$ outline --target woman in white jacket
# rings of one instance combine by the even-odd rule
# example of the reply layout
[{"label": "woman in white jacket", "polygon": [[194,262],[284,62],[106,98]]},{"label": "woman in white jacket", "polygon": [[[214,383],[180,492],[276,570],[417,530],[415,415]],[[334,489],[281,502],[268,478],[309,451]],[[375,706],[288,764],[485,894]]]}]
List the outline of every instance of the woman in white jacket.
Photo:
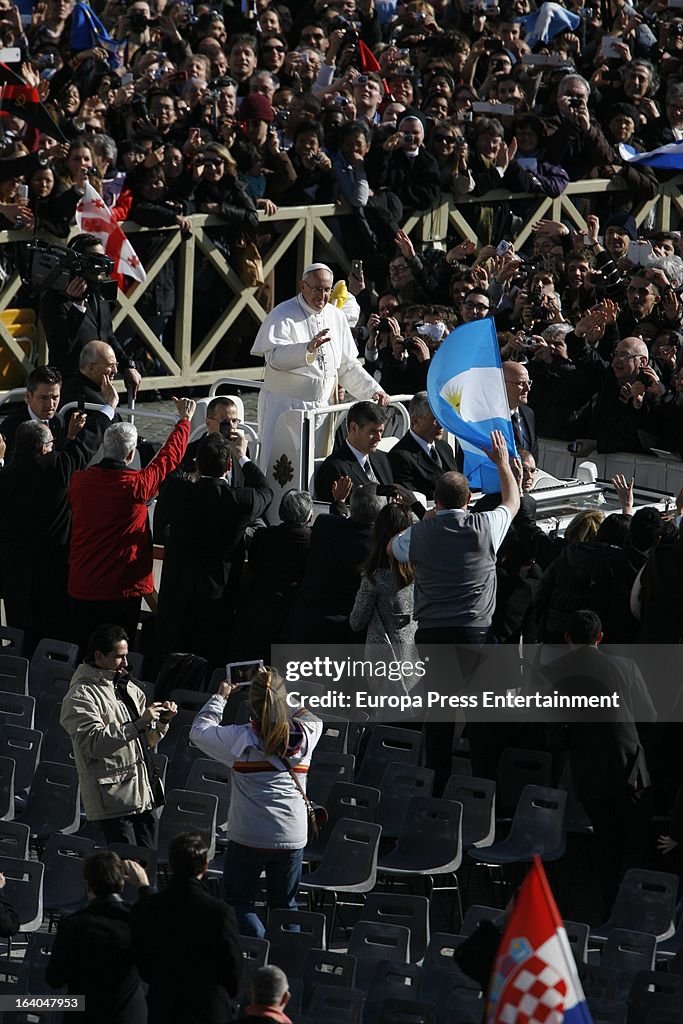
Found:
[{"label": "woman in white jacket", "polygon": [[294,771],[304,790],[312,753],[322,733],[322,722],[306,711],[291,713],[283,680],[271,668],[261,668],[249,688],[249,701],[254,715],[248,725],[221,725],[225,702],[239,686],[224,681],[198,714],[191,731],[190,740],[209,756],[233,767],[228,829],[229,840],[224,863],[223,885],[225,899],[234,907],[242,934],[263,937],[265,929],[254,907],[262,870],[266,873],[267,903],[269,908],[296,908],[296,896],[301,876],[303,852],[307,842],[307,810],[302,796],[286,765]]}]

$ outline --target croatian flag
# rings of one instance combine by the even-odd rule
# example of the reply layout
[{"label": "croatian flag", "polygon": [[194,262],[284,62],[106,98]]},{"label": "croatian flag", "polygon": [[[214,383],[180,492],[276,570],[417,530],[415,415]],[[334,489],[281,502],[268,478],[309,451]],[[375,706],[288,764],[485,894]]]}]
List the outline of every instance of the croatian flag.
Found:
[{"label": "croatian flag", "polygon": [[532,48],[540,42],[546,43],[560,33],[567,31],[574,31],[580,24],[580,17],[557,3],[547,2],[542,4],[538,10],[527,15],[514,19],[523,26],[525,33],[524,42]]},{"label": "croatian flag", "polygon": [[622,159],[635,165],[641,164],[664,170],[683,170],[683,142],[673,142],[658,148],[652,151],[639,153],[629,145],[620,144],[619,149]]},{"label": "croatian flag", "polygon": [[579,978],[575,962],[562,920],[548,883],[541,859],[535,854],[533,864],[520,889],[498,950],[488,996],[486,1024],[593,1024]]},{"label": "croatian flag", "polygon": [[91,233],[99,237],[107,255],[114,261],[114,275],[119,287],[122,291],[126,282],[122,280],[124,275],[142,283],[146,281],[146,272],[140,260],[120,226],[113,218],[104,200],[87,180],[84,187],[84,196],[77,205],[76,214],[76,223],[81,231]]},{"label": "croatian flag", "polygon": [[500,485],[497,470],[483,450],[490,448],[490,432],[497,429],[504,434],[510,454],[517,455],[516,447],[502,371],[499,346],[493,319],[487,318],[455,328],[442,343],[430,361],[427,384],[430,405],[435,417],[445,428],[456,436],[464,452],[464,472],[472,488],[490,492],[500,491]]}]

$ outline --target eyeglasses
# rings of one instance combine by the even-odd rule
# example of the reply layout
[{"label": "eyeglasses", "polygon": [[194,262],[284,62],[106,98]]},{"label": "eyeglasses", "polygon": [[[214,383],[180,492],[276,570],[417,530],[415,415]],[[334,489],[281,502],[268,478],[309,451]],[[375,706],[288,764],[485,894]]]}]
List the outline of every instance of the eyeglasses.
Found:
[{"label": "eyeglasses", "polygon": [[640,354],[631,353],[617,352],[613,354],[612,361],[631,360],[635,360],[641,358]]},{"label": "eyeglasses", "polygon": [[432,137],[434,141],[440,141],[452,145],[456,143],[456,138],[452,136],[448,136],[440,134],[436,134]]},{"label": "eyeglasses", "polygon": [[464,301],[464,308],[470,310],[478,312],[485,312],[489,311],[490,307],[481,303],[472,302]]},{"label": "eyeglasses", "polygon": [[315,295],[319,295],[330,294],[332,290],[332,286],[325,287],[315,286],[311,286],[306,282],[304,280],[303,285],[311,291]]},{"label": "eyeglasses", "polygon": [[395,265],[389,265],[389,272],[396,271],[402,271],[410,269],[407,264],[403,264]]},{"label": "eyeglasses", "polygon": [[524,380],[512,380],[508,378],[504,377],[504,381],[517,387],[522,390],[530,390],[532,386],[532,382],[528,379]]},{"label": "eyeglasses", "polygon": [[285,46],[263,46],[261,53],[285,53],[286,50]]}]

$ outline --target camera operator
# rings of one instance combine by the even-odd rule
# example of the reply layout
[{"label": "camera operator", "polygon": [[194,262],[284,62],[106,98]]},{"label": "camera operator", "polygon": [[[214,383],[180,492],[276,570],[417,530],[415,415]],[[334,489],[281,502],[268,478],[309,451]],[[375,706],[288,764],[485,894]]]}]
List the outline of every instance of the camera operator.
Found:
[{"label": "camera operator", "polygon": [[[49,364],[59,369],[64,377],[78,371],[80,354],[84,346],[90,341],[97,340],[107,342],[113,349],[126,386],[136,396],[141,377],[132,360],[128,358],[114,335],[110,305],[101,293],[102,280],[99,276],[87,277],[76,276],[71,279],[63,292],[48,288],[41,296],[39,315],[45,331],[49,354]],[[92,256],[104,256],[104,250],[96,235],[85,233],[75,237],[69,244],[69,248],[85,257]]]}]

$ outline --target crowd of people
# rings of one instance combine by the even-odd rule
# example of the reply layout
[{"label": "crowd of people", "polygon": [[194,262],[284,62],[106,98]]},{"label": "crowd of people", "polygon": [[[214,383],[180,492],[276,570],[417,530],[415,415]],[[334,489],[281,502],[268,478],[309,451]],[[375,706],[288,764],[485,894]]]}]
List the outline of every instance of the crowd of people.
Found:
[{"label": "crowd of people", "polygon": [[[362,327],[382,327],[359,340],[361,351],[393,385],[419,378],[428,355],[428,338],[416,339],[405,368],[405,343],[424,305],[450,307],[438,320],[472,318],[489,303],[503,330],[534,339],[549,323],[572,321],[609,299],[620,305],[638,272],[617,330],[643,329],[648,347],[657,344],[669,379],[680,319],[678,237],[652,231],[651,218],[637,228],[631,215],[670,172],[630,162],[624,144],[637,152],[680,140],[683,129],[680,71],[683,19],[661,1],[548,10],[527,0],[442,4],[364,0],[296,5],[253,3],[244,14],[228,4],[170,2],[94,3],[103,28],[120,45],[71,31],[76,14],[70,0],[46,0],[24,27],[15,6],[0,23],[0,38],[23,51],[22,75],[36,89],[65,143],[21,120],[16,106],[3,113],[4,144],[0,157],[0,227],[31,227],[66,238],[86,182],[95,187],[117,220],[132,220],[151,229],[175,227],[187,235],[192,212],[218,214],[223,222],[209,230],[217,246],[238,271],[252,242],[264,255],[277,238],[278,224],[261,218],[280,206],[335,202],[341,214],[329,226],[350,255],[364,262],[364,270],[349,285],[361,297]],[[445,193],[457,201],[499,190],[556,198],[572,180],[612,178],[612,189],[577,200],[578,210],[591,217],[587,233],[574,233],[572,225],[543,221],[518,261],[494,248],[532,214],[535,203],[529,198],[461,206],[483,246],[479,251],[451,236],[446,247],[417,252],[407,237],[396,234],[406,214],[431,209]],[[176,254],[159,269],[138,302],[138,309],[159,339],[171,342],[176,300]],[[207,260],[198,262],[192,319],[199,339],[225,308],[219,278]],[[135,374],[160,368],[129,326],[118,337]],[[83,334],[89,318],[86,284],[72,281],[63,299]],[[132,239],[145,266],[155,263],[168,235],[153,229]],[[54,334],[55,295],[46,298],[42,316],[49,338]],[[610,307],[600,307],[607,320],[603,357],[614,343]],[[548,376],[551,352],[537,354],[539,376]],[[565,411],[550,401],[556,420],[566,427]],[[100,322],[96,338],[106,341],[108,324]],[[602,321],[590,323],[593,343]],[[71,307],[86,307],[79,319]]]}]

